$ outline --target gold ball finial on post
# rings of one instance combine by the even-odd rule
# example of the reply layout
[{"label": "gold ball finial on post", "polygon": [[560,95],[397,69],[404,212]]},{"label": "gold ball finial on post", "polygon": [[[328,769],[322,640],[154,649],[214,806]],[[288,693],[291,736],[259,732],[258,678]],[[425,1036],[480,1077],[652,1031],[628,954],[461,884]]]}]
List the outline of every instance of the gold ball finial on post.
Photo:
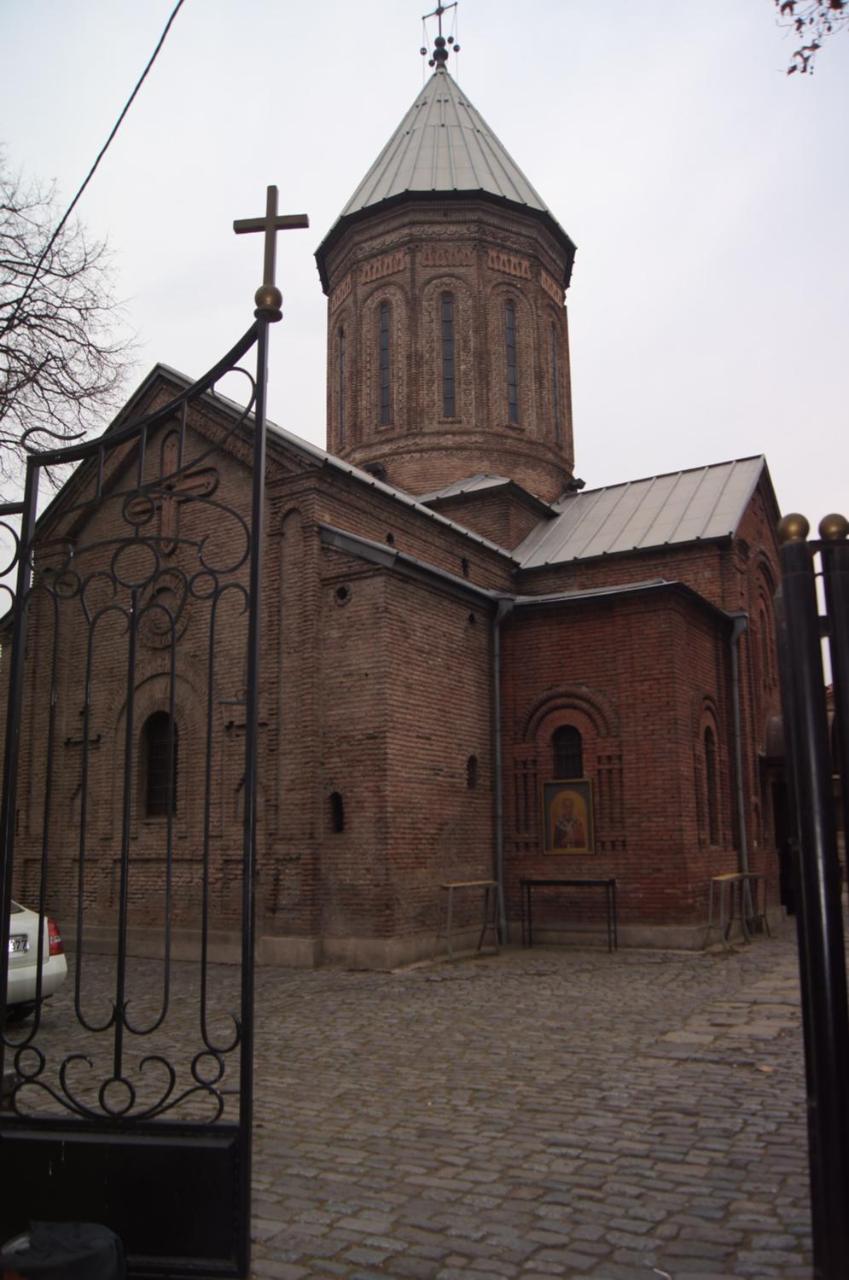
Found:
[{"label": "gold ball finial on post", "polygon": [[782,545],[789,542],[806,540],[810,530],[810,524],[804,515],[797,513],[790,513],[782,518],[778,525],[778,539]]},{"label": "gold ball finial on post", "polygon": [[836,542],[845,541],[849,532],[849,520],[840,513],[830,513],[822,518],[819,525],[820,538],[825,541]]},{"label": "gold ball finial on post", "polygon": [[264,316],[273,321],[279,321],[282,317],[282,293],[276,286],[264,284],[257,289],[255,296],[256,313],[258,317]]}]

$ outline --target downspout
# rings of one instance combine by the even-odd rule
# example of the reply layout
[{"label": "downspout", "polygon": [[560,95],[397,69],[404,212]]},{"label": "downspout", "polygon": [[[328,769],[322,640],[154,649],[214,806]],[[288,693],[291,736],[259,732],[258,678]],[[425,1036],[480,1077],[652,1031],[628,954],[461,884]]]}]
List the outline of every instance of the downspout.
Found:
[{"label": "downspout", "polygon": [[493,701],[494,735],[493,751],[494,763],[494,817],[495,821],[494,842],[494,877],[497,883],[498,919],[499,940],[503,944],[507,942],[507,924],[504,885],[504,806],[502,764],[501,681],[501,624],[513,611],[516,601],[511,598],[500,598],[493,622]]},{"label": "downspout", "polygon": [[[740,684],[739,643],[741,636],[748,630],[748,615],[744,613],[730,614],[733,624],[730,642],[733,732],[736,802],[739,834],[738,869],[743,874],[749,874],[749,857],[744,789]],[[749,904],[749,888],[747,884],[746,889],[746,900]],[[747,910],[752,909],[747,904]]]}]

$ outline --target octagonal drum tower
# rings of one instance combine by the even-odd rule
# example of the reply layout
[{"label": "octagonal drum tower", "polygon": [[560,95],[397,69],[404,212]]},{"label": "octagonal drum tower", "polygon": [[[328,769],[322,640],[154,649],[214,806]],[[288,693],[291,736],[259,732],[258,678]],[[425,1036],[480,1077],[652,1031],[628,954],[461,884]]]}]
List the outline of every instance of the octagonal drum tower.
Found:
[{"label": "octagonal drum tower", "polygon": [[328,450],[417,496],[480,474],[506,476],[548,502],[560,496],[572,477],[573,455],[568,331],[565,301],[575,246],[445,67],[445,40],[437,40],[434,72],[315,254],[328,304]]}]

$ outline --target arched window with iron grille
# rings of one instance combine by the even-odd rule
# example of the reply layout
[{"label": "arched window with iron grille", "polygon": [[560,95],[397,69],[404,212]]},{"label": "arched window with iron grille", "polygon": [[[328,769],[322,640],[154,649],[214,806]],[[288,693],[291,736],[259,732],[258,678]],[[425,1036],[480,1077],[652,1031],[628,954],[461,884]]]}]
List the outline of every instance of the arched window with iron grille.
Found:
[{"label": "arched window with iron grille", "polygon": [[177,809],[178,749],[178,732],[176,723],[166,711],[157,711],[147,718],[142,731],[142,756],[145,773],[144,804],[146,817],[154,817],[175,814]]},{"label": "arched window with iron grille", "polygon": [[716,740],[712,728],[707,726],[704,732],[705,786],[706,784],[707,800],[708,837],[710,845],[718,845],[720,841],[720,834]]},{"label": "arched window with iron grille", "polygon": [[442,417],[451,418],[456,417],[456,362],[455,339],[455,300],[453,294],[446,292],[441,295],[441,353],[442,375]]},{"label": "arched window with iron grille", "polygon": [[551,387],[551,399],[555,439],[558,443],[562,440],[559,360],[557,327],[553,321],[550,326],[550,365]]},{"label": "arched window with iron grille", "polygon": [[515,304],[512,300],[508,300],[505,305],[505,345],[506,367],[506,382],[508,421],[515,426],[519,421],[517,353],[517,333],[516,310]]},{"label": "arched window with iron grille", "polygon": [[392,421],[391,355],[391,307],[389,301],[382,301],[378,309],[378,365],[379,419],[381,427],[391,425]]},{"label": "arched window with iron grille", "polygon": [[582,737],[580,731],[571,724],[557,728],[552,736],[552,777],[557,780],[579,778],[583,777]]},{"label": "arched window with iron grille", "polygon": [[340,325],[337,335],[337,430],[339,447],[345,444],[345,414],[346,410],[345,397],[345,387],[346,335],[344,327]]}]

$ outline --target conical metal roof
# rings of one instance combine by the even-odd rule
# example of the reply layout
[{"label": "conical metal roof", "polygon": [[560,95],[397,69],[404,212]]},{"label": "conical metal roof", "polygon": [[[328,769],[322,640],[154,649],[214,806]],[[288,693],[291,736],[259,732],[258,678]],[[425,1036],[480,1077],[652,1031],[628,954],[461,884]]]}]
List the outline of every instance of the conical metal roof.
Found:
[{"label": "conical metal roof", "polygon": [[342,211],[342,218],[405,193],[485,192],[541,212],[549,213],[542,199],[447,70],[439,68],[432,75]]},{"label": "conical metal roof", "polygon": [[575,246],[503,145],[445,68],[438,66],[366,174],[316,252],[322,282],[326,289],[325,254],[348,223],[366,216],[375,208],[409,197],[443,199],[477,196],[506,202],[543,220],[568,253],[567,282]]}]

